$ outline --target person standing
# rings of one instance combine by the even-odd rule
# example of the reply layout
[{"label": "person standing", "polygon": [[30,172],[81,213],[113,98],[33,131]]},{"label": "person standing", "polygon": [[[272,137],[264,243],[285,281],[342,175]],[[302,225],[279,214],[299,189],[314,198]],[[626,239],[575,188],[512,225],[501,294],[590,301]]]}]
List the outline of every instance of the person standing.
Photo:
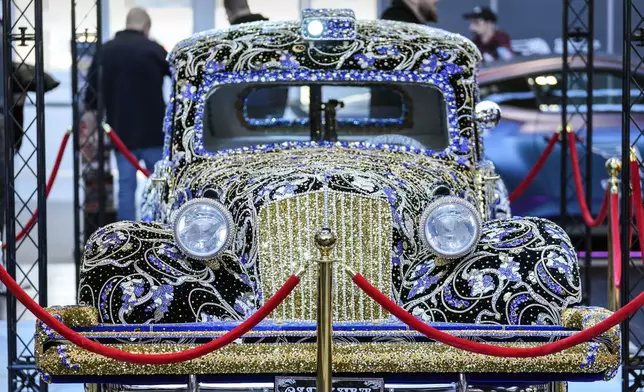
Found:
[{"label": "person standing", "polygon": [[434,23],[438,22],[438,17],[437,4],[439,0],[393,0],[390,7],[385,10],[381,16],[381,19],[386,20],[390,20],[406,22],[419,24]]},{"label": "person standing", "polygon": [[260,14],[252,13],[248,4],[246,0],[224,0],[224,5],[230,25],[235,25],[243,23],[253,22],[258,21],[266,21],[269,19]]},{"label": "person standing", "polygon": [[[163,122],[166,106],[163,96],[164,77],[170,77],[170,66],[166,59],[167,53],[163,47],[149,38],[151,20],[147,12],[141,8],[132,8],[126,16],[126,28],[120,31],[97,52],[90,67],[87,93],[85,97],[85,112],[82,119],[88,129],[96,129],[99,116],[97,112],[99,98],[96,94],[99,90],[105,110],[106,121],[136,158],[144,162],[147,169],[152,170],[156,162],[161,159],[164,141]],[[121,152],[115,151],[116,160],[119,176],[118,207],[117,220],[135,220],[135,194],[137,186],[136,170]]]},{"label": "person standing", "polygon": [[487,7],[476,6],[472,11],[463,15],[464,18],[470,22],[469,29],[474,35],[473,41],[480,51],[484,61],[489,63],[501,59],[508,60],[514,57],[515,55],[511,47],[511,40],[509,35],[497,28],[497,17],[496,13]]},{"label": "person standing", "polygon": [[[249,119],[270,119],[283,117],[288,103],[289,87],[268,86],[257,90],[247,96],[245,103],[245,112]],[[224,0],[224,5],[230,25],[236,25],[246,23],[261,21],[267,21],[270,20],[261,14],[252,13],[248,4],[247,0]]]},{"label": "person standing", "polygon": [[[381,15],[381,19],[404,22],[423,25],[429,23],[436,23],[438,19],[437,5],[439,0],[393,0],[390,7],[385,10]],[[403,112],[404,102],[400,94],[393,92],[387,88],[380,88],[375,86],[371,88],[370,111],[370,117],[375,118],[399,118],[403,116]]]}]

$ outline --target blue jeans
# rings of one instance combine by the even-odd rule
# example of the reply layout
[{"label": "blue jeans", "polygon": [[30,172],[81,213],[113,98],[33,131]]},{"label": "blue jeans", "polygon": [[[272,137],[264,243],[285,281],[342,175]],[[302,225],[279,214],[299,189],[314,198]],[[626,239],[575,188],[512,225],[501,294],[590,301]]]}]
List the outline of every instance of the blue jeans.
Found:
[{"label": "blue jeans", "polygon": [[[136,170],[132,164],[119,152],[115,152],[117,166],[119,174],[118,208],[117,217],[119,221],[136,219],[136,210],[135,203],[137,184]],[[147,170],[153,172],[155,163],[162,159],[163,147],[155,147],[131,150],[131,153],[136,157],[139,162],[143,161]]]}]

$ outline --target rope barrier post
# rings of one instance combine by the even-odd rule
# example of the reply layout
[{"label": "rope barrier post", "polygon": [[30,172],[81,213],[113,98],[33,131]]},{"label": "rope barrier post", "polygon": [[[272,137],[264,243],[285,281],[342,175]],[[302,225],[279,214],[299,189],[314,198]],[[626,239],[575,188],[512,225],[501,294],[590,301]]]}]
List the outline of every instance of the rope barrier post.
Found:
[{"label": "rope barrier post", "polygon": [[555,382],[551,383],[551,391],[554,392],[568,392],[568,384],[567,382],[557,381],[559,382]]},{"label": "rope barrier post", "polygon": [[332,304],[332,285],[333,261],[330,256],[337,239],[335,234],[328,228],[322,228],[314,235],[315,243],[320,252],[320,257],[318,261],[318,292],[317,315],[317,377],[316,390],[319,392],[331,392],[332,388],[332,317],[333,313]]},{"label": "rope barrier post", "polygon": [[188,383],[187,392],[199,392],[199,386],[196,375],[189,375],[188,379]]},{"label": "rope barrier post", "polygon": [[139,171],[147,177],[149,178],[151,175],[150,171],[146,168],[141,167],[138,160],[131,152],[123,142],[113,130],[109,124],[103,122],[102,126],[105,133],[111,140],[116,150],[126,158],[132,165],[137,171]]},{"label": "rope barrier post", "polygon": [[460,372],[459,377],[456,386],[457,392],[468,392],[468,385],[466,377],[466,375]]},{"label": "rope barrier post", "polygon": [[[608,256],[608,306],[611,311],[616,311],[619,307],[620,300],[619,291],[619,287],[616,283],[616,276],[617,272],[615,268],[615,260],[614,249],[612,239],[614,235],[620,235],[614,232],[609,221],[607,232]],[[618,177],[621,170],[621,161],[617,158],[614,157],[607,160],[606,165],[606,169],[609,175],[608,185],[610,194],[615,195],[619,193],[619,181]],[[614,209],[619,207],[612,204],[614,203],[608,203],[608,216],[611,217]]]}]

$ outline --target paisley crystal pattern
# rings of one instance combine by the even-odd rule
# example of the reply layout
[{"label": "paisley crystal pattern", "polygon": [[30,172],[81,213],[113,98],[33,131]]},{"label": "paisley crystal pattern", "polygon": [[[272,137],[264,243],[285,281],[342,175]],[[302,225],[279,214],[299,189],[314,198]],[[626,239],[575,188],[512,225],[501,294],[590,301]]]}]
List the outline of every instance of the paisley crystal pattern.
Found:
[{"label": "paisley crystal pattern", "polygon": [[[288,231],[304,218],[284,210],[323,191],[342,195],[342,200],[360,200],[360,211],[337,209],[335,227],[371,221],[369,229],[352,227],[337,251],[352,254],[369,248],[370,254],[351,258],[338,254],[339,258],[364,263],[356,269],[366,274],[397,303],[424,321],[511,325],[560,325],[562,310],[580,301],[580,281],[575,251],[563,229],[544,219],[511,217],[503,181],[478,183],[483,146],[475,131],[472,114],[478,98],[476,76],[479,53],[468,39],[436,29],[388,21],[355,21],[355,38],[342,45],[327,42],[308,46],[298,21],[251,23],[199,34],[181,42],[169,56],[173,69],[174,88],[165,121],[166,140],[163,164],[159,165],[158,179],[147,183],[144,205],[148,222],[121,222],[101,228],[89,239],[81,274],[79,301],[97,308],[104,323],[172,323],[244,320],[257,311],[287,274],[295,269],[306,249],[291,251],[288,247],[307,237],[299,227]],[[445,99],[450,145],[442,151],[382,143],[288,142],[244,147],[231,150],[207,151],[203,143],[203,115],[206,98],[217,86],[236,83],[259,84],[294,81],[323,81],[355,85],[363,83],[416,83],[437,87]],[[199,261],[182,254],[173,241],[169,217],[187,201],[205,197],[222,203],[232,215],[235,231],[230,246],[217,258]],[[436,257],[422,241],[421,215],[430,203],[443,196],[462,197],[482,211],[481,238],[472,253],[449,262]],[[387,317],[365,304],[347,302],[346,319],[361,319]],[[293,302],[274,318],[311,320],[311,312]],[[271,244],[283,242],[278,253],[262,248],[264,240]],[[363,210],[365,205],[378,210],[379,215]],[[269,273],[281,265],[281,275]],[[355,309],[367,310],[367,315],[355,314]],[[298,299],[311,301],[313,297],[302,295]],[[485,176],[495,175],[491,165]]]}]

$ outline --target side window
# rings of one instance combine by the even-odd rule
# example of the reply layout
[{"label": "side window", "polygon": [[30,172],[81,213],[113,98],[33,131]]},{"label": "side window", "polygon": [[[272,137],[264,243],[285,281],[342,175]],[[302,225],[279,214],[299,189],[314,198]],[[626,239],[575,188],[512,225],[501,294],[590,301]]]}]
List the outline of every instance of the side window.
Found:
[{"label": "side window", "polygon": [[[593,76],[593,112],[622,112],[622,79],[620,70],[605,70],[596,70]],[[560,112],[562,103],[562,88],[563,78],[561,72],[556,72],[530,76],[527,81],[537,92],[538,109],[542,112]],[[587,81],[568,78],[568,111],[585,111],[587,95],[585,88]],[[636,101],[631,110],[642,112],[644,108],[642,100],[638,93],[631,91],[631,100]],[[638,84],[644,82],[644,80],[639,80]]]},{"label": "side window", "polygon": [[521,77],[511,79],[487,84],[480,87],[480,100],[489,100],[501,105],[509,106],[526,109],[537,109],[537,102],[535,98],[535,93],[529,84],[526,78]]}]

